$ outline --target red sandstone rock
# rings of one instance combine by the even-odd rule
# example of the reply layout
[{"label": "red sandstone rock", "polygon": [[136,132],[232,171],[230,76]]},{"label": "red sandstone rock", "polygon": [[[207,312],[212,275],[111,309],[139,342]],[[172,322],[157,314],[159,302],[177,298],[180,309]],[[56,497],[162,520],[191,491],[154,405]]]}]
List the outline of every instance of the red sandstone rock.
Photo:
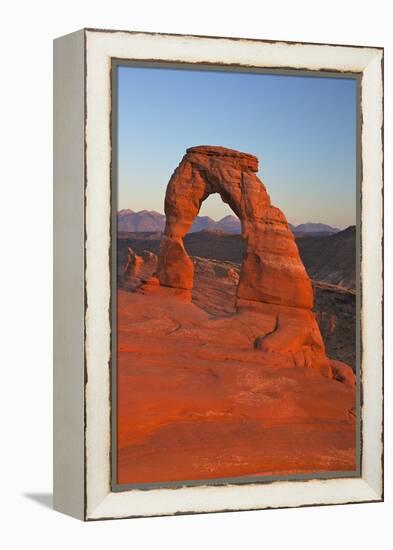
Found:
[{"label": "red sandstone rock", "polygon": [[309,310],[259,302],[249,302],[241,299],[238,304],[241,312],[253,311],[262,316],[269,316],[274,322],[272,328],[259,334],[254,343],[254,347],[262,352],[286,355],[286,361],[294,366],[318,370],[323,376],[332,379],[333,374],[330,362],[325,353],[325,347],[314,314]]},{"label": "red sandstone rock", "polygon": [[162,238],[160,248],[160,258],[158,266],[158,274],[160,282],[164,286],[182,289],[192,289],[193,285],[193,280],[194,270],[192,262],[184,248],[183,242],[182,238],[165,235]]},{"label": "red sandstone rock", "polygon": [[313,294],[311,284],[301,260],[293,235],[282,212],[271,204],[269,196],[264,186],[255,173],[258,169],[258,159],[252,155],[221,147],[205,146],[197,146],[189,149],[172,176],[167,188],[165,203],[166,224],[165,235],[161,246],[158,271],[160,280],[163,285],[191,289],[193,273],[182,243],[183,238],[190,228],[204,200],[212,193],[219,193],[224,202],[228,203],[242,223],[242,234],[248,245],[242,267],[237,297],[244,299],[310,309],[313,303]]},{"label": "red sandstone rock", "polygon": [[139,277],[143,264],[143,259],[139,256],[130,248],[128,248],[127,262],[124,268],[124,275],[126,278],[133,277]]},{"label": "red sandstone rock", "polygon": [[335,360],[330,360],[330,362],[334,379],[347,385],[351,387],[355,387],[356,383],[356,377],[351,367],[343,362]]},{"label": "red sandstone rock", "polygon": [[[269,351],[254,349],[253,344],[260,334],[269,340],[269,333],[275,335],[277,311],[284,330],[295,330],[297,314],[294,308],[265,304],[259,309],[244,308],[229,315],[217,317],[207,313],[193,303],[184,303],[172,295],[173,289],[156,285],[159,293],[147,295],[120,290],[118,294],[118,483],[129,483],[245,476],[338,471],[354,471],[356,466],[356,394],[353,388],[336,380],[321,376],[308,356],[302,365],[295,365],[291,343],[284,347],[271,345]],[[319,343],[317,339],[313,344],[317,355]]]},{"label": "red sandstone rock", "polygon": [[144,283],[147,285],[151,285],[152,287],[159,288],[160,286],[160,282],[157,276],[152,276]]},{"label": "red sandstone rock", "polygon": [[141,255],[136,254],[131,248],[128,248],[128,253],[126,265],[124,266],[123,275],[125,281],[131,281],[136,282],[147,279],[157,270],[157,256],[150,251],[144,250]]}]

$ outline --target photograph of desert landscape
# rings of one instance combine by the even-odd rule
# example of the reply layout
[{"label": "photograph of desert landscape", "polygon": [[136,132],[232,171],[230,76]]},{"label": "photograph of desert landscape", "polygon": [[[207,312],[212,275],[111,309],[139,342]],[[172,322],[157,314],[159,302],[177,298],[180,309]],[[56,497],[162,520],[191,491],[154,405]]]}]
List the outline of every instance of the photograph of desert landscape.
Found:
[{"label": "photograph of desert landscape", "polygon": [[112,156],[116,167],[115,192],[116,239],[114,264],[115,296],[115,482],[119,486],[257,479],[259,478],[358,474],[358,398],[357,217],[357,84],[355,78],[318,75],[273,74],[120,65],[116,69],[116,147]]}]

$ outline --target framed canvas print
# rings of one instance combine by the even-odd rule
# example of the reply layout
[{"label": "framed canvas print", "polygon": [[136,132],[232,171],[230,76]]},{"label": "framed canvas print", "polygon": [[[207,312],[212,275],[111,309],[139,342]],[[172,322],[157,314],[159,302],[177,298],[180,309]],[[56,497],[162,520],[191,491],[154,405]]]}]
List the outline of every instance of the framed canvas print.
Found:
[{"label": "framed canvas print", "polygon": [[54,505],[57,510],[85,520],[381,501],[383,497],[383,264],[383,52],[381,48],[84,29],[54,41],[54,256],[55,260],[54,367]]}]

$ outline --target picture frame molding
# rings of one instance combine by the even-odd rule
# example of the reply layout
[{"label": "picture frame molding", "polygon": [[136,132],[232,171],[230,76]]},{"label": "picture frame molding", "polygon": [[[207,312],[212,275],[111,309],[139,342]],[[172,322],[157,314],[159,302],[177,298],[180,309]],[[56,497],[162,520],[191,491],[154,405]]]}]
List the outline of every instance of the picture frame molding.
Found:
[{"label": "picture frame molding", "polygon": [[[85,29],[55,40],[54,72],[55,150],[55,277],[54,446],[54,505],[56,509],[84,520],[230,511],[381,501],[383,496],[383,255],[383,49],[379,48],[150,33]],[[114,230],[111,226],[111,70],[113,60],[132,60],[136,62],[179,63],[267,70],[348,73],[361,75],[361,216],[360,228],[362,243],[361,271],[362,285],[361,308],[366,323],[362,323],[361,412],[362,460],[360,477],[246,483],[215,486],[209,485],[175,488],[133,489],[119,492],[112,490],[111,461],[111,246]]]}]

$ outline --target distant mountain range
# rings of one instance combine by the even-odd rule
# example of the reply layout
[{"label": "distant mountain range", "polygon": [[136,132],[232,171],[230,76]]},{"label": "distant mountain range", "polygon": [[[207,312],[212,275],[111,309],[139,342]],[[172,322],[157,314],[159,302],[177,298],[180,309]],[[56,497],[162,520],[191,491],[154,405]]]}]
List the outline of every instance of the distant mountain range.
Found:
[{"label": "distant mountain range", "polygon": [[[165,215],[154,211],[143,210],[138,212],[135,212],[129,209],[118,211],[118,230],[124,232],[163,232],[165,225]],[[234,234],[239,234],[241,231],[240,221],[235,215],[228,215],[216,222],[211,218],[207,216],[199,216],[195,219],[191,228],[190,233],[202,231],[217,231]],[[305,223],[297,226],[289,224],[294,234],[299,236],[316,235],[330,235],[339,232],[340,229],[321,223]]]},{"label": "distant mountain range", "polygon": [[294,232],[299,233],[328,234],[332,234],[337,233],[341,231],[341,229],[329,226],[325,224],[319,223],[313,223],[309,222],[305,223],[299,225],[295,227],[290,224],[291,228]]}]

